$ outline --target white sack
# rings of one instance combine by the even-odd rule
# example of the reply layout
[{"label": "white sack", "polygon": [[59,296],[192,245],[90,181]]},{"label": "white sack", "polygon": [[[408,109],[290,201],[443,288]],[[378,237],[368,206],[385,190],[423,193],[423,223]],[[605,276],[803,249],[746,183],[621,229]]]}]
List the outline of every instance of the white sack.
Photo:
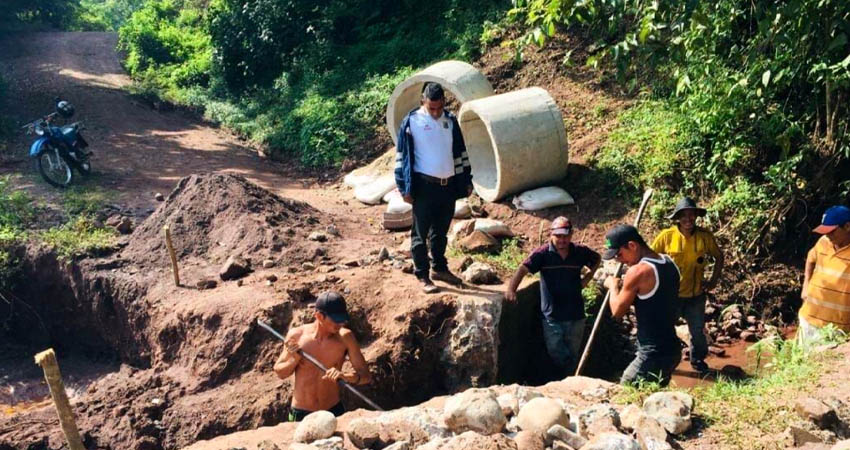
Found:
[{"label": "white sack", "polygon": [[456,201],[454,213],[453,217],[456,219],[466,219],[471,217],[471,209],[468,203],[467,199],[461,199]]},{"label": "white sack", "polygon": [[397,188],[395,188],[389,192],[384,195],[382,199],[384,203],[390,203],[390,202],[393,197],[397,197],[401,198],[401,195]]},{"label": "white sack", "polygon": [[394,189],[396,187],[394,175],[385,175],[367,184],[358,186],[354,191],[356,199],[363,203],[373,205],[381,203],[383,196]]},{"label": "white sack", "polygon": [[406,213],[412,211],[412,205],[405,202],[400,195],[396,195],[398,196],[394,196],[389,200],[386,212],[389,213]]},{"label": "white sack", "polygon": [[515,197],[512,202],[517,209],[524,210],[539,210],[556,206],[565,205],[571,205],[575,203],[571,195],[561,188],[550,186],[527,191]]},{"label": "white sack", "polygon": [[343,179],[343,183],[349,187],[356,188],[362,185],[368,184],[376,180],[378,176],[374,174],[360,174],[355,170],[346,175]]},{"label": "white sack", "polygon": [[490,219],[476,219],[474,229],[477,231],[482,231],[496,238],[505,237],[513,237],[514,235],[508,226],[502,222]]}]

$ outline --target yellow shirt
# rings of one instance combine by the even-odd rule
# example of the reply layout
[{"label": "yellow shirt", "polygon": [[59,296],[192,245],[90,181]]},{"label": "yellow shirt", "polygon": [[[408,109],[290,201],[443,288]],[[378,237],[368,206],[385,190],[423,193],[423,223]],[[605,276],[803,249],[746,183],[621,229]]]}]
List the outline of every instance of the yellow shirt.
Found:
[{"label": "yellow shirt", "polygon": [[703,293],[702,287],[704,270],[708,262],[704,256],[708,255],[716,259],[721,256],[720,250],[712,233],[697,226],[694,232],[689,238],[680,232],[677,224],[664,230],[656,237],[651,246],[654,252],[669,255],[678,266],[681,276],[680,282],[679,297],[686,298],[694,297]]},{"label": "yellow shirt", "polygon": [[800,315],[808,322],[817,327],[822,327],[830,323],[843,330],[850,332],[850,245],[836,250],[831,242],[826,236],[822,236],[808,253],[807,262],[815,262],[815,267],[809,281],[806,294],[807,298],[800,311]]}]

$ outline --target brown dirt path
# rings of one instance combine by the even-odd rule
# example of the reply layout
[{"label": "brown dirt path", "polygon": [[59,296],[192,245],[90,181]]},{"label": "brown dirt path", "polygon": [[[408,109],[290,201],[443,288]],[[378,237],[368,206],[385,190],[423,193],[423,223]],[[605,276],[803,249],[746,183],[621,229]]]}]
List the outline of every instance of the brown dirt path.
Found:
[{"label": "brown dirt path", "polygon": [[[94,152],[92,163],[95,172],[92,182],[118,192],[117,203],[143,213],[155,205],[154,194],[160,192],[167,194],[180,178],[194,173],[209,172],[224,172],[240,174],[265,188],[282,195],[305,201],[321,209],[337,209],[344,215],[349,208],[333,193],[319,191],[312,180],[299,176],[283,165],[261,158],[254,149],[234,136],[179,111],[157,111],[131,98],[123,89],[132,82],[122,68],[116,51],[117,35],[113,33],[79,33],[46,32],[0,35],[0,70],[9,84],[7,110],[20,124],[52,111],[54,98],[58,96],[71,101],[77,108],[76,120],[83,120],[87,128],[84,134]],[[25,136],[22,131],[13,140],[7,162],[0,173],[23,175],[22,186],[40,198],[55,199],[57,191],[44,183],[36,173],[26,155],[32,136]]]}]

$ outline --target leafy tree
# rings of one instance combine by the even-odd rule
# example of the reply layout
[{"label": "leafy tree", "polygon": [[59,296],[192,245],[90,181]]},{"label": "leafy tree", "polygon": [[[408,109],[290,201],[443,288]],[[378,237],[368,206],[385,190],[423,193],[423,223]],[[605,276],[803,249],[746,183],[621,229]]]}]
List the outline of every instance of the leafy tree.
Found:
[{"label": "leafy tree", "polygon": [[16,27],[24,23],[46,25],[55,28],[63,29],[73,22],[75,13],[78,6],[78,0],[4,0],[3,5],[3,15],[0,15],[0,28]]}]

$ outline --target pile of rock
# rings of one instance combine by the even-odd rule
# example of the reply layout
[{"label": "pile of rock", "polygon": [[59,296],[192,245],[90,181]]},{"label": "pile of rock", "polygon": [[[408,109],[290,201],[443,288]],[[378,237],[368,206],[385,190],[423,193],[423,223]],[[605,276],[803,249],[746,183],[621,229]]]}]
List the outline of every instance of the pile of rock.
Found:
[{"label": "pile of rock", "polygon": [[490,388],[472,388],[448,398],[441,409],[418,406],[383,413],[375,417],[353,419],[342,433],[335,433],[335,425],[328,413],[313,413],[300,424],[294,435],[299,449],[342,449],[345,442],[341,434],[357,449],[428,449],[515,449],[519,450],[570,449],[596,450],[600,449],[673,449],[668,440],[669,435],[682,433],[690,428],[693,400],[689,395],[679,392],[662,392],[651,395],[641,408],[631,405],[618,411],[618,407],[608,403],[599,403],[580,409],[558,398],[547,397],[529,388],[519,386],[500,395]]}]

